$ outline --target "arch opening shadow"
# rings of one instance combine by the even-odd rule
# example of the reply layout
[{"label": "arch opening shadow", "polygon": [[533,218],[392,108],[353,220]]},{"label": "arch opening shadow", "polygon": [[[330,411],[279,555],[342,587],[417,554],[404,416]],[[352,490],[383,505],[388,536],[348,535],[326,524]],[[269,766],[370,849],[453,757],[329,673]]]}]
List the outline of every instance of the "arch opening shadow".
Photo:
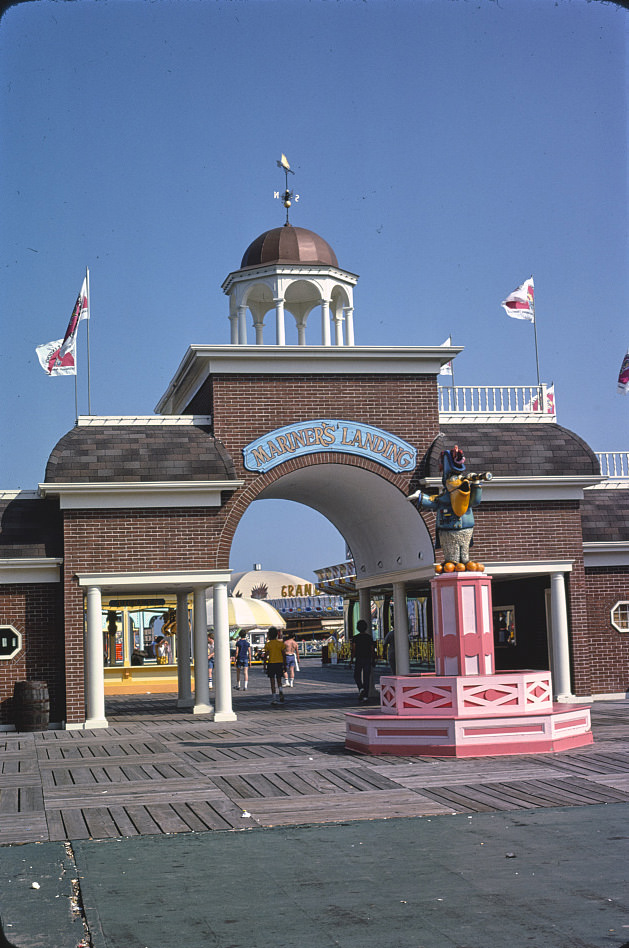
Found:
[{"label": "arch opening shadow", "polygon": [[396,573],[404,574],[413,573],[418,576],[431,568],[434,554],[432,541],[428,530],[416,507],[410,504],[399,490],[383,477],[354,465],[336,464],[318,464],[284,474],[261,492],[257,499],[288,500],[303,504],[319,512],[335,526],[353,553],[358,582],[370,580],[377,582]]}]

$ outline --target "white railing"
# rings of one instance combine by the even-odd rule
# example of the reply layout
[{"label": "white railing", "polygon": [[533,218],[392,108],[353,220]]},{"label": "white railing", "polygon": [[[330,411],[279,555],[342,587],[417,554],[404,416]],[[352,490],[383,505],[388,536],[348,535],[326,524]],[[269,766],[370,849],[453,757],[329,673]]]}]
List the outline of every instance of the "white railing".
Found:
[{"label": "white railing", "polygon": [[599,460],[602,475],[612,478],[629,478],[629,451],[614,451],[610,452],[597,452],[597,456]]},{"label": "white railing", "polygon": [[441,415],[468,416],[459,420],[488,420],[496,421],[502,418],[509,421],[543,421],[554,422],[556,418],[554,391],[550,385],[543,384],[524,386],[439,386],[439,409]]}]

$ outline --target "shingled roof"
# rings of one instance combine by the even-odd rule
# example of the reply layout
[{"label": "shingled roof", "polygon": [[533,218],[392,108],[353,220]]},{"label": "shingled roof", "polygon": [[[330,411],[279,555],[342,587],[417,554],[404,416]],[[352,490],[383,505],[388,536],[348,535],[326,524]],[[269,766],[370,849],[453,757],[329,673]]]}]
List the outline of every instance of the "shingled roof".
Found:
[{"label": "shingled roof", "polygon": [[194,425],[122,425],[78,426],[67,433],[53,449],[47,464],[45,478],[46,483],[78,483],[196,481],[233,480],[236,476],[233,462],[222,443],[213,437],[206,428]]},{"label": "shingled roof", "polygon": [[478,424],[444,424],[440,426],[440,432],[424,457],[422,475],[428,477],[440,477],[439,460],[441,452],[458,444],[466,458],[466,469],[471,472],[491,471],[495,476],[571,476],[600,474],[600,466],[597,456],[581,438],[567,429],[555,424],[482,423]]},{"label": "shingled roof", "polygon": [[584,497],[581,507],[583,538],[584,542],[617,542],[629,540],[629,489],[595,489],[584,491]]},{"label": "shingled roof", "polygon": [[50,499],[23,498],[19,497],[0,500],[0,558],[58,557],[63,554],[62,525],[58,501]]}]

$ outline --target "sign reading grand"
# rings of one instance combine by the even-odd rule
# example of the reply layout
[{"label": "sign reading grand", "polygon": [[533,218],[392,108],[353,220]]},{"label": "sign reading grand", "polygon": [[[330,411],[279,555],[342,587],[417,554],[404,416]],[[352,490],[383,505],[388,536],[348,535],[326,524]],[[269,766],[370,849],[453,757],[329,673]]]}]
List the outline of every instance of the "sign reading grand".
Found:
[{"label": "sign reading grand", "polygon": [[249,471],[265,472],[290,458],[315,453],[332,451],[361,456],[383,465],[395,472],[400,473],[414,470],[417,462],[417,452],[410,444],[384,430],[360,423],[334,419],[322,419],[313,421],[300,422],[269,432],[243,448],[244,465]]}]

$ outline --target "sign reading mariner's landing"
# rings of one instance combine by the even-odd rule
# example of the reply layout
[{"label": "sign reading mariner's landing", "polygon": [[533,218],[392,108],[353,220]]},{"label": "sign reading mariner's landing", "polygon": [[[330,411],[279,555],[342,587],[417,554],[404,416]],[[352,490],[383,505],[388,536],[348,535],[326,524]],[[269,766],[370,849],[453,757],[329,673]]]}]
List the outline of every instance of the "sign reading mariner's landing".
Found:
[{"label": "sign reading mariner's landing", "polygon": [[249,471],[265,472],[290,458],[316,453],[333,451],[360,456],[381,464],[398,473],[414,470],[417,462],[417,451],[408,443],[386,431],[375,427],[345,420],[332,419],[300,422],[269,432],[243,448],[244,465]]}]

